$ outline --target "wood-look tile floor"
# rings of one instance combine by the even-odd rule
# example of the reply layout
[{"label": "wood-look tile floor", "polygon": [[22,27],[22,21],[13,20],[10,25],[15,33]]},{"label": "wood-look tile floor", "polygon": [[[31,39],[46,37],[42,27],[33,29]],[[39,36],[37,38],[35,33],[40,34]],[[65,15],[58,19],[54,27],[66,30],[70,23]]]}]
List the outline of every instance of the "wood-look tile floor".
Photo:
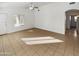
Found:
[{"label": "wood-look tile floor", "polygon": [[[78,37],[74,37],[73,33],[75,32],[72,30],[68,31],[67,30],[65,35],[63,35],[59,34],[46,31],[38,29],[29,29],[31,30],[26,30],[13,33],[8,34],[1,36],[0,37],[0,56],[78,56],[79,54],[79,37],[77,36]],[[26,45],[21,39],[21,38],[28,37],[42,37],[43,36],[52,36],[56,38],[60,39],[64,41],[63,43],[57,43],[47,44],[33,45],[29,46],[31,45]]]}]

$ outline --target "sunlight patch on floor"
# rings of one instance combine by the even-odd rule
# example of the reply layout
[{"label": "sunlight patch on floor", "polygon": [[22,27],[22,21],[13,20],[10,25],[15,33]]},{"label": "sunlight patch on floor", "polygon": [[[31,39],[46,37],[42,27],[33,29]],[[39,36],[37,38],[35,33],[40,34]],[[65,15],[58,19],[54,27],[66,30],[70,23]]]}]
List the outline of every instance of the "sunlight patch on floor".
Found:
[{"label": "sunlight patch on floor", "polygon": [[35,30],[28,30],[28,32],[33,32]]},{"label": "sunlight patch on floor", "polygon": [[74,36],[77,37],[77,31],[75,29],[74,34]]},{"label": "sunlight patch on floor", "polygon": [[22,38],[22,41],[29,45],[37,44],[41,44],[52,43],[56,43],[65,42],[63,40],[57,39],[53,37],[47,36],[49,37],[38,37],[26,38]]}]

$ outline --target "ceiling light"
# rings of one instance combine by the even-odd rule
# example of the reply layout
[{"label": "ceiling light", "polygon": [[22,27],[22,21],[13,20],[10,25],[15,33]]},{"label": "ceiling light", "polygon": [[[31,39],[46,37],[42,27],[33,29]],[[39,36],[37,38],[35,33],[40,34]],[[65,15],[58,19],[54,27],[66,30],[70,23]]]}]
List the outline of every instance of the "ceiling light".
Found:
[{"label": "ceiling light", "polygon": [[32,3],[29,4],[31,5],[25,8],[28,8],[30,10],[35,10],[40,11],[38,6],[36,6]]}]

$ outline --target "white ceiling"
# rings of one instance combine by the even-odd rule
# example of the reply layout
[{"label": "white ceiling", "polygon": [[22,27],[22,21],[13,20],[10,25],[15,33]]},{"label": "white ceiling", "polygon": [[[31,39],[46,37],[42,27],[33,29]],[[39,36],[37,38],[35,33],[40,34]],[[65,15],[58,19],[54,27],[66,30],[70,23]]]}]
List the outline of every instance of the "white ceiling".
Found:
[{"label": "white ceiling", "polygon": [[[30,6],[30,3],[32,2],[0,2],[0,8],[4,8],[11,7],[26,7]],[[40,6],[48,4],[50,2],[34,2],[32,3],[36,6]]]},{"label": "white ceiling", "polygon": [[[0,2],[0,8],[16,8],[25,7],[26,8],[30,6],[31,4],[31,2]],[[47,5],[45,4],[53,3],[54,4],[56,2],[32,2],[33,4],[34,5],[39,7],[40,6]],[[77,2],[78,3],[79,5],[79,2]]]}]

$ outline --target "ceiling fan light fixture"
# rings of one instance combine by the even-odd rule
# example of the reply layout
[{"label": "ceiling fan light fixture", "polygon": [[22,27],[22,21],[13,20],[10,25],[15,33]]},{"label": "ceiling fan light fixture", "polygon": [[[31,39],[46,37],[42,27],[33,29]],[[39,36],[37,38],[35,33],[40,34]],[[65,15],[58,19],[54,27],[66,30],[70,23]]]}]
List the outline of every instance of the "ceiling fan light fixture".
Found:
[{"label": "ceiling fan light fixture", "polygon": [[40,11],[38,6],[35,6],[32,2],[29,7],[28,5],[28,9],[31,10],[35,10]]}]

